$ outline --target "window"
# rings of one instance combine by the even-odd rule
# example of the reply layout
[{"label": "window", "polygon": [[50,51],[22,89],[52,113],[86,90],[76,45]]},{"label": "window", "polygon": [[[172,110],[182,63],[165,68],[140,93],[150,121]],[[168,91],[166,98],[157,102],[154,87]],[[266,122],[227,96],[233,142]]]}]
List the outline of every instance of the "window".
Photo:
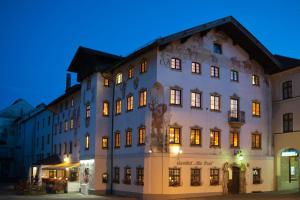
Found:
[{"label": "window", "polygon": [[62,122],[60,122],[59,125],[59,133],[63,132],[62,131]]},{"label": "window", "polygon": [[235,131],[231,131],[230,134],[230,147],[233,148],[239,148],[239,132]]},{"label": "window", "polygon": [[181,144],[181,128],[171,127],[169,129],[169,143],[172,144]]},{"label": "window", "polygon": [[102,183],[108,183],[108,174],[107,173],[103,173],[102,176]]},{"label": "window", "polygon": [[90,146],[90,138],[89,134],[86,134],[85,139],[85,150],[89,150]]},{"label": "window", "polygon": [[179,89],[171,89],[170,92],[170,104],[173,105],[181,105],[181,90]]},{"label": "window", "polygon": [[127,96],[127,111],[132,111],[133,109],[133,95],[131,94]]},{"label": "window", "polygon": [[60,156],[62,151],[60,150],[62,150],[61,146],[61,142],[59,145],[59,154]]},{"label": "window", "polygon": [[123,183],[126,184],[131,184],[131,168],[129,167],[125,167],[124,170],[124,179]]},{"label": "window", "polygon": [[190,133],[190,144],[194,146],[194,145],[197,146],[201,146],[201,130],[199,129],[191,128]]},{"label": "window", "polygon": [[70,121],[70,129],[73,129],[74,127],[74,121],[73,116]]},{"label": "window", "polygon": [[52,117],[48,116],[48,126],[50,126],[51,118]]},{"label": "window", "polygon": [[128,79],[132,79],[133,77],[133,71],[134,69],[131,65],[128,70]]},{"label": "window", "polygon": [[65,120],[64,125],[64,131],[67,132],[68,130],[68,122],[69,121]]},{"label": "window", "polygon": [[108,78],[104,78],[103,81],[104,88],[105,87],[109,87],[109,83],[110,85],[109,80]]},{"label": "window", "polygon": [[217,43],[214,43],[213,46],[213,52],[217,54],[222,54],[222,48],[221,44]]},{"label": "window", "polygon": [[50,144],[50,134],[48,134],[47,137],[47,144]]},{"label": "window", "polygon": [[211,129],[210,132],[210,147],[220,147],[220,130],[215,129]]},{"label": "window", "polygon": [[42,140],[41,138],[42,144],[41,145],[41,149],[44,150],[44,136],[42,136]]},{"label": "window", "polygon": [[212,78],[219,78],[219,67],[215,66],[211,66],[210,69],[210,74]]},{"label": "window", "polygon": [[210,101],[210,110],[213,111],[220,111],[220,99],[221,97],[217,94],[211,94]]},{"label": "window", "polygon": [[201,73],[200,64],[196,62],[192,62],[192,73],[199,74]]},{"label": "window", "polygon": [[89,103],[87,103],[86,106],[86,120],[89,120],[91,115],[91,107]]},{"label": "window", "polygon": [[139,93],[139,107],[143,107],[147,105],[147,91],[145,90],[141,90]]},{"label": "window", "polygon": [[252,75],[252,85],[255,86],[259,86],[259,76],[255,75]]},{"label": "window", "polygon": [[116,83],[117,85],[122,83],[122,73],[117,73],[116,78]]},{"label": "window", "polygon": [[90,90],[91,88],[91,79],[89,77],[87,80],[86,90]]},{"label": "window", "polygon": [[191,186],[200,186],[201,184],[200,179],[201,181],[200,174],[200,169],[198,168],[192,168],[191,171]]},{"label": "window", "polygon": [[293,113],[285,113],[283,116],[283,131],[284,133],[289,132],[293,132]]},{"label": "window", "polygon": [[192,91],[191,94],[191,107],[194,108],[201,108],[201,93],[199,92]]},{"label": "window", "polygon": [[114,175],[113,182],[115,183],[119,183],[120,181],[120,168],[118,167],[114,167]]},{"label": "window", "polygon": [[104,136],[103,138],[102,136],[102,149],[103,149],[107,150],[108,148],[108,137]]},{"label": "window", "polygon": [[239,76],[238,71],[232,70],[230,72],[230,80],[236,82],[240,81],[239,80]]},{"label": "window", "polygon": [[67,142],[65,142],[64,145],[64,154],[67,154]]},{"label": "window", "polygon": [[72,154],[72,149],[73,145],[72,147],[72,141],[70,141],[69,144],[69,154]]},{"label": "window", "polygon": [[138,145],[144,145],[145,143],[145,133],[146,135],[145,131],[145,127],[140,127],[138,130]]},{"label": "window", "polygon": [[103,104],[103,111],[102,112],[103,116],[109,116],[109,102],[108,101],[104,101]]},{"label": "window", "polygon": [[252,149],[261,149],[261,134],[259,133],[252,133]]},{"label": "window", "polygon": [[117,116],[119,114],[121,114],[122,108],[122,103],[121,99],[118,99],[116,102],[116,112]]},{"label": "window", "polygon": [[171,69],[180,70],[181,70],[181,60],[177,58],[172,58],[171,61]]},{"label": "window", "polygon": [[259,168],[253,168],[253,184],[260,184],[261,182],[261,169]]},{"label": "window", "polygon": [[181,177],[180,172],[180,168],[169,168],[169,186],[180,186],[180,181],[181,183],[180,178],[181,178],[180,175]]},{"label": "window", "polygon": [[125,137],[126,141],[125,147],[126,145],[126,147],[130,147],[132,144],[132,129],[127,129],[126,134],[126,139]]},{"label": "window", "polygon": [[120,145],[121,142],[120,139],[120,132],[116,132],[115,135],[115,148],[120,148],[121,143]]},{"label": "window", "polygon": [[71,107],[75,106],[74,105],[74,98],[72,96],[71,101]]},{"label": "window", "polygon": [[292,98],[292,81],[285,81],[287,82],[283,82],[282,85],[282,98],[285,99]]},{"label": "window", "polygon": [[136,170],[136,185],[144,185],[144,168],[142,167],[137,167]]},{"label": "window", "polygon": [[252,101],[252,116],[255,117],[260,117],[260,103],[257,101]]},{"label": "window", "polygon": [[54,150],[54,155],[58,154],[57,153],[57,145],[55,143],[53,148]]},{"label": "window", "polygon": [[147,70],[147,60],[145,59],[143,59],[140,66],[140,73],[145,73]]},{"label": "window", "polygon": [[213,169],[210,169],[210,185],[219,185],[219,169],[215,168],[211,168]]}]

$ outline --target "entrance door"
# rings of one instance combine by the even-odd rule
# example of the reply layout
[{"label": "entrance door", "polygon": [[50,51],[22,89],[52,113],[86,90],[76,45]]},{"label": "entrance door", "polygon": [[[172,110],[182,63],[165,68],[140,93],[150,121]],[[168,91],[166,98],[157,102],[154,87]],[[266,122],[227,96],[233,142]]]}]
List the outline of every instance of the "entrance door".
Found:
[{"label": "entrance door", "polygon": [[232,186],[231,191],[233,194],[237,194],[239,193],[240,183],[240,168],[236,167],[233,167],[232,170]]}]

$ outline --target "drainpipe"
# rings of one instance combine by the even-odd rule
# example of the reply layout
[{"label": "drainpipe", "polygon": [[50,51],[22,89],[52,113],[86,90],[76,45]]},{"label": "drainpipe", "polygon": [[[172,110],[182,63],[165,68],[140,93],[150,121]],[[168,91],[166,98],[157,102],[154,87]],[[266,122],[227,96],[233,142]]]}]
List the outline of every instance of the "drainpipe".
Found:
[{"label": "drainpipe", "polygon": [[115,89],[115,84],[113,75],[113,71],[111,80],[113,89],[112,92],[112,104],[111,109],[112,107],[111,127],[111,143],[110,147],[111,149],[110,154],[111,152],[110,159],[110,177],[110,194],[113,194],[113,156],[114,136],[114,109]]}]

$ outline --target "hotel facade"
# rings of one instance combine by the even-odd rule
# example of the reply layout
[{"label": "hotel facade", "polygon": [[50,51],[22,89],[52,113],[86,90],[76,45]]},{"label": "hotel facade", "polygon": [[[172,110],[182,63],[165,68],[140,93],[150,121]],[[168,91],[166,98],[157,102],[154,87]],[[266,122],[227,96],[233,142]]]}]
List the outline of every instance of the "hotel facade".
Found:
[{"label": "hotel facade", "polygon": [[103,194],[109,192],[115,194],[130,196],[134,195],[146,199],[160,198],[164,196],[178,198],[178,196],[191,197],[214,194],[245,193],[292,189],[299,188],[299,142],[300,89],[299,60],[271,54],[262,44],[233,17],[227,17],[159,39],[125,57],[118,56],[82,47],[79,47],[68,69],[69,72],[76,73],[79,85],[71,86],[68,74],[66,92],[47,106],[53,114],[52,130],[52,155],[57,155],[61,162],[52,166],[41,167],[44,178],[51,178],[49,170],[64,170],[63,177],[72,178],[74,183],[67,191],[80,191],[85,194]]}]

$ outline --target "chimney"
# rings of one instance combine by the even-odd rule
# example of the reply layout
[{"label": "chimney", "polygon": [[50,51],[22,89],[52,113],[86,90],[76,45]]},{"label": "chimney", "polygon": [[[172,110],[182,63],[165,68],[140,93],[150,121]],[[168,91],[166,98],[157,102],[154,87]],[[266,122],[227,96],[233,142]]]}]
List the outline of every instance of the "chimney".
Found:
[{"label": "chimney", "polygon": [[66,75],[66,92],[71,86],[71,75],[72,74],[68,73]]}]

